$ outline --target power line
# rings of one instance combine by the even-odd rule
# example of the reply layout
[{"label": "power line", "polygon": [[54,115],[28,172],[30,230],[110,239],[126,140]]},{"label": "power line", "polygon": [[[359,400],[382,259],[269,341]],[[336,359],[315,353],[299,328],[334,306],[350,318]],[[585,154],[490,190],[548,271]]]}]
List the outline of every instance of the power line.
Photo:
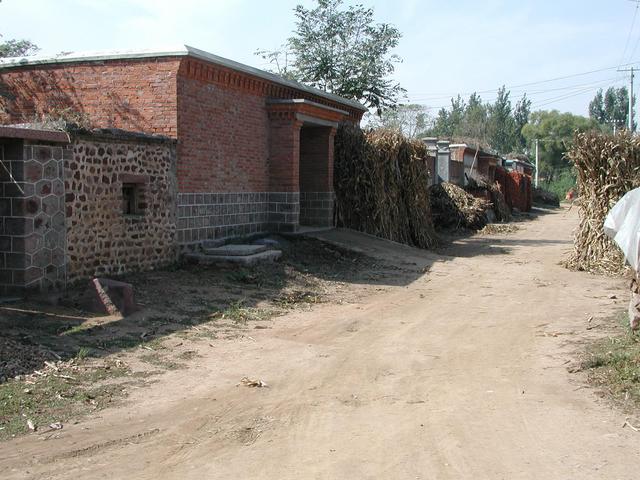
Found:
[{"label": "power line", "polygon": [[[525,83],[517,85],[506,86],[506,90],[518,89],[518,88],[548,83],[593,74],[617,69],[623,67],[631,66],[640,64],[640,62],[632,62],[630,63],[622,64],[618,66],[607,67],[584,72],[578,73],[532,82]],[[480,94],[497,92],[501,87],[500,88],[485,90],[470,92],[450,94],[433,94],[433,96],[420,92],[416,93],[416,98],[429,97],[434,100],[454,97],[459,94],[462,96],[467,96],[475,93]]]},{"label": "power line", "polygon": [[[528,91],[523,91],[523,94],[519,95],[512,95],[512,98],[520,98],[526,95],[530,97],[541,94],[558,91],[569,90],[573,90],[586,87],[606,84],[606,83],[619,80],[620,76],[611,77],[593,82],[579,84],[547,89]],[[431,97],[416,96],[408,95],[414,101],[431,101],[441,99],[448,99],[457,96],[457,94],[452,96],[444,96],[435,98]],[[510,94],[515,93],[511,90],[509,90]]]},{"label": "power line", "polygon": [[[634,13],[631,25],[627,38],[622,56],[619,63],[622,64],[625,58],[629,44],[633,31],[635,24],[639,8],[640,8],[640,0],[628,0],[636,3],[636,7]],[[633,54],[632,54],[630,58],[633,58]]]},{"label": "power line", "polygon": [[562,100],[582,95],[583,94],[597,90],[598,87],[592,87],[581,90],[577,92],[567,94],[559,96],[538,101],[539,102],[532,102],[532,107],[538,108],[552,104]]},{"label": "power line", "polygon": [[[559,96],[537,100],[532,99],[532,106],[544,106],[566,98],[571,98],[602,87],[607,84],[615,84],[622,80],[618,77],[607,79],[593,83],[570,87],[566,89],[572,88],[571,89],[576,91],[565,93]],[[432,106],[424,105],[426,110],[438,110],[451,108],[451,104],[447,104],[448,105]],[[525,96],[530,97],[529,93],[526,92],[522,94],[510,96],[510,99],[516,101],[523,99]],[[413,102],[421,104],[419,100],[414,99]],[[550,89],[548,92],[554,91],[557,89]],[[547,93],[546,91],[545,91],[534,94]],[[577,91],[575,87],[579,87]]]}]

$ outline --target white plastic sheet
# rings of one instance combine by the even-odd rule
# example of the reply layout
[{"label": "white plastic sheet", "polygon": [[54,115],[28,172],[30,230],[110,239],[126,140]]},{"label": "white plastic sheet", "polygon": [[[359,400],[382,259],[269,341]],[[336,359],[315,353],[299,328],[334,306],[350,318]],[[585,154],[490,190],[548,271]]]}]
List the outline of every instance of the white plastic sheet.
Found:
[{"label": "white plastic sheet", "polygon": [[640,264],[640,188],[636,188],[623,196],[614,206],[610,211],[605,219],[604,228],[605,233],[618,244],[625,256],[626,260],[633,269],[638,272]]}]

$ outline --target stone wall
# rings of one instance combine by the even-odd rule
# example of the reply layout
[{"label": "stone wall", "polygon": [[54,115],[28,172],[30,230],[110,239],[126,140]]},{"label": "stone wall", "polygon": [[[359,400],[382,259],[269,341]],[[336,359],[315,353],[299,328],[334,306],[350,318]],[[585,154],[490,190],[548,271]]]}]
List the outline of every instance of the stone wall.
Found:
[{"label": "stone wall", "polygon": [[194,247],[199,243],[208,239],[220,239],[245,236],[272,231],[292,231],[291,225],[297,224],[299,212],[299,194],[282,192],[238,192],[234,193],[178,193],[178,213],[177,242],[184,247]]},{"label": "stone wall", "polygon": [[70,146],[54,143],[32,142],[15,139],[0,140],[2,159],[0,170],[1,197],[0,202],[1,230],[0,241],[0,295],[20,295],[34,291],[44,292],[63,289],[66,284],[65,259],[65,231],[63,162],[72,155]]},{"label": "stone wall", "polygon": [[[66,216],[68,255],[68,280],[72,281],[97,275],[115,275],[137,270],[147,270],[172,263],[177,259],[176,238],[176,204],[177,194],[175,145],[172,141],[122,136],[94,136],[76,137],[73,143],[73,157],[65,163]],[[136,190],[138,211],[128,214],[124,213],[123,188],[125,184]]]},{"label": "stone wall", "polygon": [[335,197],[334,192],[300,192],[300,224],[306,226],[329,227],[334,226],[333,218]]}]

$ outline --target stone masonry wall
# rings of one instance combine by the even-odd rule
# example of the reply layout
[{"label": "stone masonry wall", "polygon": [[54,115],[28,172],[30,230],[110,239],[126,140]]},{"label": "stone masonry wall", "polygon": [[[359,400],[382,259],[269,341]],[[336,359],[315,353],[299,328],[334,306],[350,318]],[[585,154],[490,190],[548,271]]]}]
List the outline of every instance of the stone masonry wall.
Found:
[{"label": "stone masonry wall", "polygon": [[72,151],[68,145],[52,144],[14,140],[2,141],[2,156],[3,166],[0,170],[0,213],[1,221],[0,250],[0,295],[20,295],[35,291],[43,292],[62,289],[66,284],[65,259],[65,227],[63,165],[64,159],[70,157]]},{"label": "stone masonry wall", "polygon": [[238,192],[234,193],[178,193],[178,221],[177,240],[180,245],[187,248],[207,239],[220,239],[245,236],[272,231],[291,231],[289,226],[298,222],[299,206],[299,194],[282,192]]},{"label": "stone masonry wall", "polygon": [[[149,270],[176,261],[176,207],[177,193],[175,144],[170,141],[144,140],[129,140],[108,136],[103,138],[97,137],[79,137],[73,143],[73,157],[65,162],[66,214],[68,254],[68,279],[72,281],[96,275],[113,275],[138,270]],[[123,187],[124,183],[136,186],[141,211],[137,214],[125,215],[123,211]]]}]

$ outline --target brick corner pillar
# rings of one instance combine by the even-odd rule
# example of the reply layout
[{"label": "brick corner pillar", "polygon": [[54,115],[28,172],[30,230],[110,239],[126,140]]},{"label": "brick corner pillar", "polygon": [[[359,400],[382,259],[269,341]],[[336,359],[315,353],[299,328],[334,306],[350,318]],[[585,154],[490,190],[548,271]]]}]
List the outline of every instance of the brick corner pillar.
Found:
[{"label": "brick corner pillar", "polygon": [[269,194],[268,229],[277,232],[296,232],[299,227],[300,203],[299,171],[300,165],[300,135],[302,124],[296,117],[295,113],[275,110],[269,112],[270,125],[269,148]]},{"label": "brick corner pillar", "polygon": [[[55,140],[51,142],[11,139],[0,139],[0,150],[4,167],[0,173],[0,212],[2,219],[0,238],[0,295],[26,295],[32,293],[57,292],[66,287],[66,221],[64,207],[65,190],[63,176],[63,160],[71,156],[71,146]],[[49,133],[44,132],[45,139]]]},{"label": "brick corner pillar", "polygon": [[300,224],[311,226],[328,227],[333,226],[334,203],[335,199],[333,184],[334,162],[334,141],[336,133],[336,127],[321,126],[302,127],[300,149]]}]

